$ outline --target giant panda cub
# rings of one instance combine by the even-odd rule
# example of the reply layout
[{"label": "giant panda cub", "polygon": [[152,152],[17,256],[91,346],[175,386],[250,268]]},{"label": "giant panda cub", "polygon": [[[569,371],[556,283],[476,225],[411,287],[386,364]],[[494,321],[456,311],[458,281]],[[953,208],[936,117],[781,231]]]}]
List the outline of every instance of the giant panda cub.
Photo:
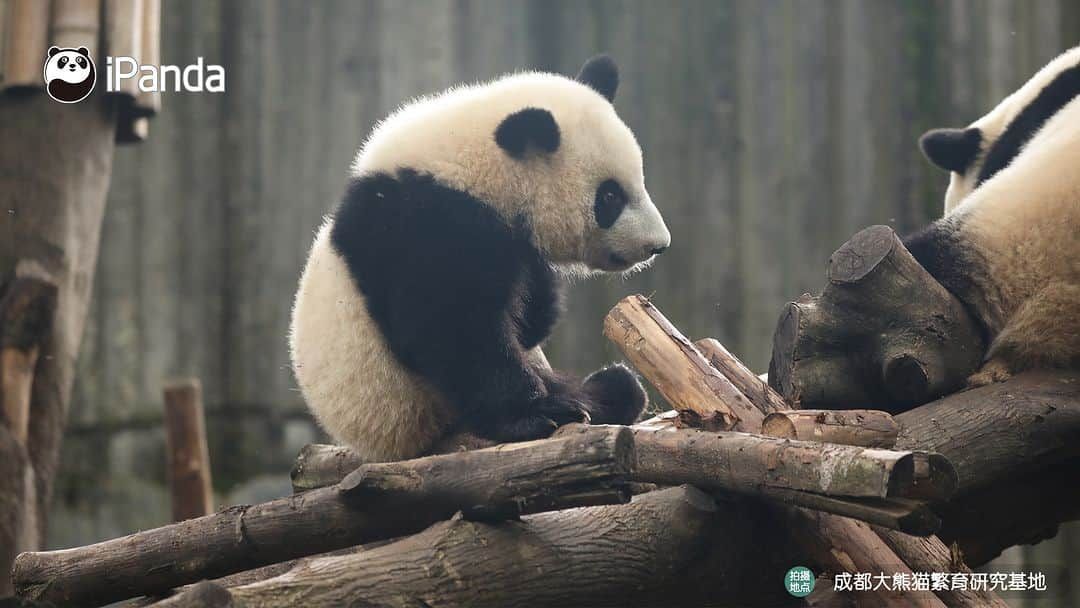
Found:
[{"label": "giant panda cub", "polygon": [[294,371],[308,405],[327,432],[371,461],[404,459],[422,454],[448,432],[468,431],[498,442],[541,438],[568,422],[631,423],[646,405],[646,394],[634,374],[617,364],[581,380],[551,371],[541,349],[559,315],[562,277],[600,272],[626,273],[641,269],[670,245],[670,233],[645,189],[641,149],[612,106],[619,79],[613,60],[600,55],[586,62],[576,80],[549,73],[518,73],[478,85],[458,87],[408,103],[377,125],[357,155],[343,201],[318,230],[301,278],[292,314],[290,346]]},{"label": "giant panda cub", "polygon": [[1019,370],[1036,367],[1080,367],[1080,46],[1059,56],[985,116],[964,129],[940,129],[926,133],[920,141],[924,153],[936,165],[952,172],[945,202],[945,217],[905,240],[905,244],[928,271],[963,302],[982,325],[990,345],[982,369],[968,380],[970,385],[979,385],[1006,379]]}]

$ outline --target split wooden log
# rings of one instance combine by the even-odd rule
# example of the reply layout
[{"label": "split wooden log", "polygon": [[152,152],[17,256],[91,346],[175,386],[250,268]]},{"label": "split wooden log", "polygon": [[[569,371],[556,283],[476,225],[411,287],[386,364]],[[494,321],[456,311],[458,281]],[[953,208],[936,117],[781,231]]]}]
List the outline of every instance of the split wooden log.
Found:
[{"label": "split wooden log", "polygon": [[979,327],[960,303],[920,265],[888,226],[872,226],[857,233],[831,256],[828,265],[828,281],[820,296],[805,296],[787,306],[777,325],[769,371],[769,383],[789,402],[806,407],[840,408],[865,407],[868,403],[893,412],[902,411],[957,390],[980,363],[985,349]]},{"label": "split wooden log", "polygon": [[704,338],[693,343],[716,370],[725,377],[760,411],[767,414],[774,411],[788,410],[790,406],[784,401],[782,397],[769,387],[768,382],[755,374],[717,340],[713,338]]},{"label": "split wooden log", "polygon": [[729,430],[735,428],[749,432],[759,431],[763,414],[731,381],[715,369],[696,347],[667,320],[643,295],[631,295],[619,302],[604,318],[604,335],[619,347],[628,360],[662,393],[669,403],[694,425],[710,430]]},{"label": "split wooden log", "polygon": [[166,441],[168,457],[173,520],[180,521],[209,514],[213,511],[213,502],[210,461],[207,443],[201,386],[197,379],[191,379],[164,386]]},{"label": "split wooden log", "polygon": [[[714,500],[697,490],[685,486],[643,494],[628,505],[577,509],[534,516],[521,521],[490,524],[457,519],[437,524],[424,532],[379,548],[347,556],[305,560],[284,575],[257,583],[226,589],[205,584],[156,605],[161,608],[201,606],[214,607],[247,605],[268,608],[304,605],[312,608],[349,605],[513,607],[540,606],[604,606],[700,604],[707,597],[730,595],[732,587],[742,584],[747,559],[737,551],[716,552],[712,547],[725,536],[716,529],[718,524],[737,541],[746,536],[735,523],[717,522]],[[692,584],[673,588],[664,582],[687,580],[688,573],[697,570],[706,553],[722,560],[712,563],[712,585]]]},{"label": "split wooden log", "polygon": [[160,593],[181,585],[292,559],[419,531],[460,511],[473,518],[508,518],[541,511],[626,501],[630,497],[622,482],[634,464],[633,439],[626,427],[598,428],[584,434],[382,464],[364,464],[339,484],[257,505],[232,507],[214,514],[75,549],[22,554],[16,559],[13,576],[17,592],[25,597],[62,603],[98,605],[134,596]]},{"label": "split wooden log", "polygon": [[789,410],[770,413],[763,421],[762,430],[763,434],[775,437],[870,447],[889,448],[894,447],[899,430],[899,426],[887,412],[872,410]]}]

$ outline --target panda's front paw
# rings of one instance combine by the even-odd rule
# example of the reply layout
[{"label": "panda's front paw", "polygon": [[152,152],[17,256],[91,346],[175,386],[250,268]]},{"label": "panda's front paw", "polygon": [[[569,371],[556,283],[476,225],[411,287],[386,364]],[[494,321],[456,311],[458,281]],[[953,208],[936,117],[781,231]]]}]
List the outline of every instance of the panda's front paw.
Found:
[{"label": "panda's front paw", "polygon": [[978,372],[968,377],[967,382],[967,388],[976,388],[982,386],[1007,380],[1013,375],[1012,367],[1005,360],[998,358],[994,358],[984,364]]},{"label": "panda's front paw", "polygon": [[542,416],[554,422],[559,426],[572,423],[584,423],[588,424],[591,420],[589,404],[569,394],[552,394],[532,400],[528,407],[529,414]]}]

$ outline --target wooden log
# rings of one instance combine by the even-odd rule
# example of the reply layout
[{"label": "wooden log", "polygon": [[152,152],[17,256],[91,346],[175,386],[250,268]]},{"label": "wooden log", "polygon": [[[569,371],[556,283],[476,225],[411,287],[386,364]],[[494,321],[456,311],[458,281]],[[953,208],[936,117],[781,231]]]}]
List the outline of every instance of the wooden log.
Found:
[{"label": "wooden log", "polygon": [[[919,538],[881,527],[873,527],[876,532],[896,554],[906,556],[906,562],[912,571],[928,573],[938,572],[971,574],[972,570],[936,537]],[[1007,604],[993,592],[985,590],[955,589],[951,588],[936,591],[937,596],[950,608],[1008,608]]]},{"label": "wooden log", "polygon": [[[437,524],[421,533],[389,545],[347,556],[305,560],[282,576],[230,589],[205,585],[157,604],[161,608],[171,607],[256,605],[268,608],[302,605],[312,608],[349,605],[512,607],[523,606],[601,606],[658,605],[661,601],[654,590],[658,582],[682,579],[721,536],[712,533],[717,508],[712,499],[691,487],[665,489],[636,497],[630,505],[588,508],[533,516],[521,522],[490,524],[457,519]],[[722,568],[712,573],[714,585],[684,585],[677,595],[664,595],[663,605],[697,601],[739,583],[745,557],[729,552]]]},{"label": "wooden log", "polygon": [[[814,511],[801,509],[788,511],[789,523],[798,546],[813,564],[829,577],[841,572],[852,573],[884,573],[890,576],[895,573],[911,575],[913,570],[865,523]],[[853,606],[870,606],[942,608],[946,605],[931,591],[896,591],[883,588],[876,590],[838,593],[836,598],[845,601],[851,600]],[[814,595],[828,593],[832,584],[818,588]],[[804,533],[810,529],[815,533]]]},{"label": "wooden log", "polygon": [[751,432],[759,431],[763,415],[731,381],[718,372],[687,338],[676,329],[643,295],[631,295],[619,302],[604,318],[604,335],[619,347],[628,360],[638,369],[675,409],[685,416],[691,416],[701,428],[712,430],[729,430],[736,427]]},{"label": "wooden log", "polygon": [[[19,552],[38,549],[41,541],[38,512],[37,474],[29,453],[29,440],[33,384],[41,350],[51,333],[57,304],[57,285],[48,274],[34,262],[22,260],[15,265],[14,276],[4,285],[0,302],[0,461],[4,461],[0,475],[0,571],[6,572]],[[10,594],[12,590],[8,576],[0,576],[0,597]]]},{"label": "wooden log", "polygon": [[1053,465],[1042,470],[999,482],[937,507],[946,523],[938,533],[943,540],[960,548],[967,563],[974,566],[980,566],[1000,555],[1003,550],[1014,545],[1038,543],[1056,536],[1061,523],[1080,519],[1080,485],[1077,481],[1080,470],[1080,459],[1072,459]]},{"label": "wooden log", "polygon": [[57,303],[57,285],[44,271],[28,260],[17,264],[14,278],[3,286],[3,294],[0,298],[0,414],[16,440],[25,446],[28,440],[32,384],[41,347],[51,331]]},{"label": "wooden log", "polygon": [[17,591],[25,597],[74,604],[102,604],[134,596],[159,593],[184,584],[377,540],[414,533],[461,510],[470,517],[489,519],[598,503],[602,501],[625,502],[629,494],[618,486],[634,465],[633,440],[629,430],[615,426],[568,437],[503,445],[486,449],[426,457],[409,461],[363,465],[339,484],[257,505],[232,507],[214,514],[75,549],[22,554],[16,559],[13,576]]},{"label": "wooden log", "polygon": [[900,429],[896,448],[939,452],[953,463],[959,474],[958,494],[964,494],[989,485],[1035,471],[1080,455],[1080,370],[1042,370],[1019,374],[1002,383],[996,383],[957,393],[896,416]]},{"label": "wooden log", "polygon": [[775,437],[870,447],[889,448],[894,447],[899,430],[899,426],[887,412],[872,410],[788,410],[770,413],[763,421],[762,433]]},{"label": "wooden log", "polygon": [[[31,405],[25,450],[33,471],[32,490],[33,511],[22,526],[33,529],[31,549],[40,548],[51,508],[53,480],[57,474],[63,433],[87,311],[93,290],[100,229],[111,172],[115,137],[115,113],[106,95],[94,94],[77,104],[59,104],[44,94],[21,95],[0,94],[0,163],[5,176],[0,182],[4,229],[0,242],[0,277],[11,278],[27,260],[40,267],[57,286],[53,329],[40,347],[34,370],[30,398]],[[47,45],[35,52],[36,40],[24,50],[39,84]],[[58,3],[28,1],[17,3],[48,15],[57,15]],[[7,554],[13,545],[0,538],[0,573],[11,572]],[[9,592],[10,577],[0,575],[0,596]],[[41,25],[16,18],[7,25],[31,28]],[[13,457],[0,447],[0,460]],[[11,491],[0,482],[0,495]],[[49,32],[47,21],[39,32]]]},{"label": "wooden log", "polygon": [[[811,518],[807,525],[795,529],[793,533],[805,548],[809,547],[811,551],[827,547],[828,552],[821,554],[824,559],[817,562],[824,567],[836,567],[836,563],[827,560],[846,554],[844,548],[865,560],[866,571],[877,572],[898,572],[907,568],[905,562],[921,560],[920,555],[899,555],[887,546],[881,538],[866,526],[852,520],[829,513],[796,508],[774,510],[773,519],[781,519],[785,513],[796,517]],[[648,421],[653,430],[661,430],[670,425],[670,417],[661,416]],[[868,601],[861,605],[895,605],[883,597],[876,596],[870,591]],[[933,601],[919,594],[912,601],[925,605],[935,605]],[[940,480],[927,480],[928,485],[933,485]],[[854,563],[849,556],[846,561],[849,565]],[[652,381],[648,374],[643,372],[647,379]],[[730,366],[737,370],[742,366]],[[917,472],[916,476],[922,476],[922,472]],[[823,501],[829,497],[819,497]],[[652,369],[651,365],[644,369]]]},{"label": "wooden log", "polygon": [[771,412],[790,409],[790,407],[781,396],[769,387],[767,380],[755,374],[717,340],[713,338],[704,338],[693,343],[714,368],[729,380],[760,411],[767,414]]},{"label": "wooden log", "polygon": [[332,485],[341,481],[347,475],[364,463],[362,458],[354,451],[344,446],[321,444],[310,444],[301,449],[290,475],[294,492],[300,492]]},{"label": "wooden log", "polygon": [[[311,444],[301,449],[290,475],[294,492],[299,492],[337,483],[354,470],[365,462],[354,452],[347,447],[321,444]],[[494,442],[476,435],[462,432],[450,435],[436,442],[430,451],[431,454],[446,454],[466,450],[474,450],[495,446]]]},{"label": "wooden log", "polygon": [[213,502],[210,461],[207,443],[201,386],[197,379],[191,379],[167,385],[164,389],[166,439],[173,521],[181,521],[205,515],[213,512]]},{"label": "wooden log", "polygon": [[804,407],[840,408],[861,407],[870,404],[896,413],[957,390],[981,362],[984,346],[980,330],[961,304],[916,261],[888,226],[872,226],[859,232],[833,254],[828,264],[828,281],[819,296],[806,296],[788,305],[777,324],[768,381],[789,402]]}]

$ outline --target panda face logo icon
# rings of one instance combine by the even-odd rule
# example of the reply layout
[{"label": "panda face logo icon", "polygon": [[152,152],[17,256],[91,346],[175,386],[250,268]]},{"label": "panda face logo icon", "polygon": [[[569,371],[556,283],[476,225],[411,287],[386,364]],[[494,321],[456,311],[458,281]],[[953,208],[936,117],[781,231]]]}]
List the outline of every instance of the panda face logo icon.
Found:
[{"label": "panda face logo icon", "polygon": [[44,77],[47,93],[55,100],[62,103],[74,103],[85,99],[94,88],[96,77],[95,66],[86,47],[70,48],[59,48],[54,46],[49,49],[44,68]]}]

